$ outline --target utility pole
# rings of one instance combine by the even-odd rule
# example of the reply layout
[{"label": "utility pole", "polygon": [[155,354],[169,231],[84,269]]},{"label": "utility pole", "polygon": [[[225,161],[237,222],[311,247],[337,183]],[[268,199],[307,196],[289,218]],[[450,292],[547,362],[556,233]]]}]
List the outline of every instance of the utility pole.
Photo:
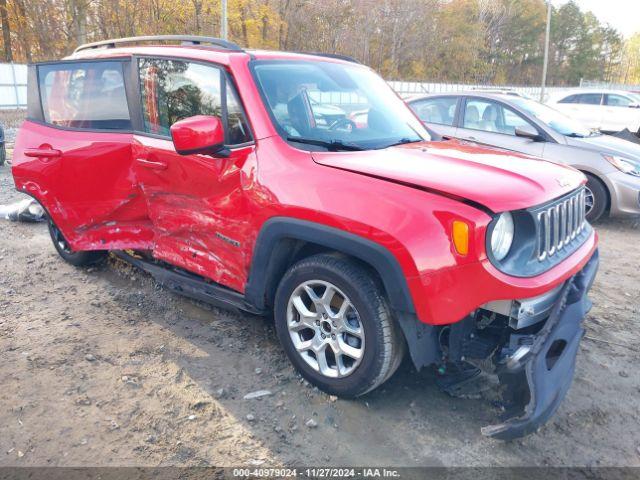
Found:
[{"label": "utility pole", "polygon": [[544,53],[543,68],[541,88],[540,95],[540,102],[544,102],[547,75],[548,63],[549,47],[550,35],[551,13],[552,9],[551,0],[547,0],[547,16],[546,25],[545,42]]},{"label": "utility pole", "polygon": [[222,39],[226,40],[228,39],[227,20],[227,0],[221,0],[221,37]]}]

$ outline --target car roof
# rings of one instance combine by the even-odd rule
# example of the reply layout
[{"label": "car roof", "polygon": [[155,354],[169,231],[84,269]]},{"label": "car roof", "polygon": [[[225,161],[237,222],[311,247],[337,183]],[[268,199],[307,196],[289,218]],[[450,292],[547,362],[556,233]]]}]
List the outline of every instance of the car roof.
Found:
[{"label": "car roof", "polygon": [[406,103],[410,103],[425,99],[439,97],[464,96],[473,96],[483,98],[505,101],[506,100],[511,100],[515,98],[522,98],[526,99],[527,98],[506,93],[497,93],[478,90],[465,90],[465,91],[434,93],[423,94],[411,96],[405,99]]},{"label": "car roof", "polygon": [[555,98],[563,98],[570,95],[581,94],[613,94],[626,95],[633,94],[632,91],[612,89],[598,88],[582,88],[578,89],[570,89],[559,92],[557,92],[551,95]]},{"label": "car roof", "polygon": [[159,45],[144,45],[126,46],[111,48],[92,48],[80,50],[65,58],[66,60],[99,59],[105,59],[129,57],[133,55],[158,56],[189,58],[195,60],[216,62],[225,65],[229,65],[233,58],[245,58],[255,60],[293,60],[322,61],[352,65],[358,62],[339,55],[335,55],[316,53],[304,53],[263,50],[231,50],[214,46],[194,45]]}]

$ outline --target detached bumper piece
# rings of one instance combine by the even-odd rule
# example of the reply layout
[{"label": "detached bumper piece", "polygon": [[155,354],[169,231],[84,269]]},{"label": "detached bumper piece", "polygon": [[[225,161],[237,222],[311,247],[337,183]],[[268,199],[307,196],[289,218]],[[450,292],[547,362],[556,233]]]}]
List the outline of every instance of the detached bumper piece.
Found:
[{"label": "detached bumper piece", "polygon": [[558,299],[552,309],[549,317],[542,329],[534,335],[512,335],[510,342],[511,355],[505,357],[506,361],[498,367],[497,372],[500,383],[505,389],[503,396],[507,408],[501,423],[481,428],[484,435],[502,440],[511,440],[533,433],[553,415],[568,392],[574,375],[576,357],[584,331],[582,324],[582,320],[591,308],[591,303],[587,296],[598,268],[599,256],[597,250],[584,268],[564,285]]}]

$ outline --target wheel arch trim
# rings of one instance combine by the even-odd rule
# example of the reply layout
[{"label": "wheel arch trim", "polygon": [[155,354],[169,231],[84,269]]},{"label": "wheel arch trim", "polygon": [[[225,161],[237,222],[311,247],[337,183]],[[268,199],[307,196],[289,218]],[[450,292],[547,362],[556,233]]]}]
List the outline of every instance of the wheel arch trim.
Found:
[{"label": "wheel arch trim", "polygon": [[330,249],[352,256],[368,264],[377,272],[381,279],[393,310],[415,314],[415,308],[404,273],[398,261],[388,249],[378,243],[355,234],[322,224],[288,217],[272,217],[263,224],[255,244],[248,281],[245,290],[245,296],[249,302],[259,308],[265,308],[271,291],[283,272],[283,266],[289,261],[290,241],[300,241]]}]

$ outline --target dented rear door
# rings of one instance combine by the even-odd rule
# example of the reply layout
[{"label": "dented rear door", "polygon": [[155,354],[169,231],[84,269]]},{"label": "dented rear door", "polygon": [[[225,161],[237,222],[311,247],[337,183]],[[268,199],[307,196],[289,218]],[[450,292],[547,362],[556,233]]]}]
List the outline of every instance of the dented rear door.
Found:
[{"label": "dented rear door", "polygon": [[30,95],[29,118],[21,130],[17,144],[14,171],[17,186],[38,199],[46,209],[74,249],[84,250],[128,248],[145,248],[151,239],[146,206],[133,176],[131,149],[133,138],[125,81],[130,63],[125,60],[50,62],[34,66],[30,78]]}]

